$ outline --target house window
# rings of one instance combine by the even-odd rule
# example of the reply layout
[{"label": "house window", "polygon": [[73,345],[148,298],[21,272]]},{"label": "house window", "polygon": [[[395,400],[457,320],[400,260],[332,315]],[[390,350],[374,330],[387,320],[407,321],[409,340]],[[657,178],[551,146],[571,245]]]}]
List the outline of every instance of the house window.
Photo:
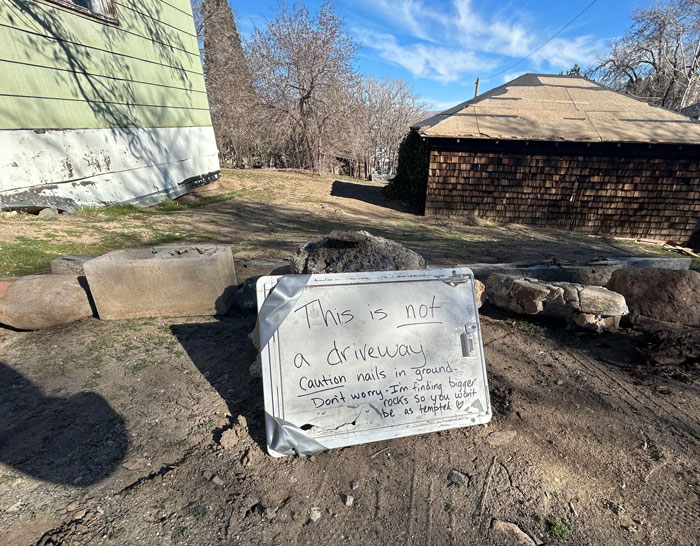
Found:
[{"label": "house window", "polygon": [[89,15],[108,22],[117,23],[117,18],[113,3],[113,0],[48,0],[54,3],[73,9],[76,11]]},{"label": "house window", "polygon": [[75,4],[92,12],[104,16],[111,16],[111,2],[108,0],[71,0],[73,4]]}]

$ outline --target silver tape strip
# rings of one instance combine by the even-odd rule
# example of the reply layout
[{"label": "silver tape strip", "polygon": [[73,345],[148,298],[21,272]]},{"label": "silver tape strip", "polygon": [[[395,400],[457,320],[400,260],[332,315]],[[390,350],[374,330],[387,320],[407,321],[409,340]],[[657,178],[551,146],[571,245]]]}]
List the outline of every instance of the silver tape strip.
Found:
[{"label": "silver tape strip", "polygon": [[291,313],[294,306],[302,294],[312,275],[288,275],[281,278],[273,290],[265,300],[258,313],[258,319],[256,327],[259,337],[259,350],[263,350],[285,319]]},{"label": "silver tape strip", "polygon": [[297,426],[282,419],[274,417],[265,412],[266,424],[266,436],[269,449],[281,455],[286,456],[296,455],[302,458],[307,458],[328,449],[312,438]]}]

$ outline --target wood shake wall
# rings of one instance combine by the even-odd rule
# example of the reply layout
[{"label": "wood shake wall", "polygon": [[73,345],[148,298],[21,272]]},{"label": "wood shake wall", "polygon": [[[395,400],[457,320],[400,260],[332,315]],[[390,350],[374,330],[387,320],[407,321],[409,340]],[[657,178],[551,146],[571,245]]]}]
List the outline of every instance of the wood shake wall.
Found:
[{"label": "wood shake wall", "polygon": [[453,143],[442,144],[438,141],[431,143],[430,165],[426,201],[426,215],[476,216],[493,221],[537,225],[593,234],[686,241],[699,226],[700,214],[700,153],[691,148],[661,157],[648,147],[615,151],[613,146],[588,147],[581,145],[559,147],[552,144],[535,146],[528,150],[520,143],[499,150],[495,144],[458,147]]}]

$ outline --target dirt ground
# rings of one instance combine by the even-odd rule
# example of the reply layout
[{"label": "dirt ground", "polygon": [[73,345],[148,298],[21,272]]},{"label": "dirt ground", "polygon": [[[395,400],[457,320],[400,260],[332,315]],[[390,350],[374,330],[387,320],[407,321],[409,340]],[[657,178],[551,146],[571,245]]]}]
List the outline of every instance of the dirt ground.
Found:
[{"label": "dirt ground", "polygon": [[[544,544],[601,545],[694,545],[700,543],[700,396],[698,379],[650,369],[638,354],[639,339],[627,332],[599,336],[567,330],[561,324],[526,321],[486,307],[481,317],[494,416],[489,425],[333,450],[308,459],[273,459],[265,454],[262,383],[248,372],[256,352],[248,339],[256,314],[235,310],[225,317],[102,322],[95,319],[47,331],[19,332],[0,328],[0,544],[216,545],[399,544],[424,545],[517,544],[491,527],[494,519],[511,522]],[[223,194],[232,198],[202,207],[114,216],[83,214],[48,222],[26,217],[0,220],[0,246],[44,240],[47,231],[57,234],[43,251],[47,261],[58,247],[103,248],[105,232],[113,235],[113,246],[151,240],[154,234],[167,233],[166,242],[216,241],[232,245],[237,259],[283,259],[302,243],[336,228],[362,228],[399,240],[439,264],[554,258],[561,260],[643,253],[642,246],[520,226],[468,226],[418,217],[380,195],[380,186],[295,173],[234,173],[198,192],[205,197]],[[450,469],[466,475],[463,485],[450,484]],[[342,500],[348,493],[356,499],[350,508]],[[321,519],[311,522],[312,509],[320,511]]]}]

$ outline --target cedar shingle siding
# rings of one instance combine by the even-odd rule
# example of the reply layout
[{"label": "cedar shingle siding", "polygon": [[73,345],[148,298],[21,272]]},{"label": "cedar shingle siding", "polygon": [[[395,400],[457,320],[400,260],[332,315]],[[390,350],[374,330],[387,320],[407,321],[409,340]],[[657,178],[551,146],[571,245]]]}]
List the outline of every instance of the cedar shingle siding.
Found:
[{"label": "cedar shingle siding", "polygon": [[644,156],[633,150],[622,150],[614,155],[609,148],[596,151],[584,146],[561,153],[549,142],[533,152],[527,151],[524,143],[518,143],[503,151],[495,151],[493,145],[484,149],[457,150],[455,144],[435,142],[431,145],[429,176],[426,203],[426,215],[477,216],[491,221],[538,225],[593,234],[686,241],[697,227],[700,216],[700,149],[687,150],[684,156],[657,151],[657,157],[647,149]]},{"label": "cedar shingle siding", "polygon": [[475,215],[492,221],[539,225],[591,234],[687,241],[700,226],[700,124],[686,116],[655,107],[615,92],[587,79],[578,77],[525,74],[517,79],[417,124],[414,128],[426,140],[431,151],[426,200],[426,215]]}]

